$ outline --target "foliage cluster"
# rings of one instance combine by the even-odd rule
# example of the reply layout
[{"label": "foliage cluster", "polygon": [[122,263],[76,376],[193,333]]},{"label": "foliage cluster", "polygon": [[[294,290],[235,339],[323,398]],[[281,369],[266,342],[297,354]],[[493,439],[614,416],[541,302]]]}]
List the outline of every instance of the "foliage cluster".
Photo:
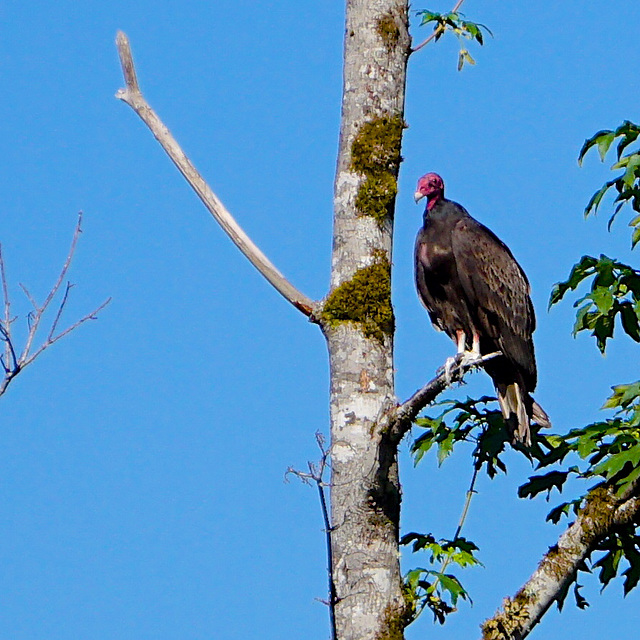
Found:
[{"label": "foliage cluster", "polygon": [[482,45],[484,44],[484,39],[483,30],[490,35],[493,35],[487,26],[482,24],[473,22],[465,19],[462,13],[458,12],[438,13],[427,10],[421,10],[416,12],[417,16],[421,17],[421,21],[420,26],[425,26],[429,24],[434,24],[434,29],[433,36],[436,41],[440,39],[448,30],[455,35],[459,43],[458,66],[458,71],[462,70],[465,63],[475,65],[475,61],[470,54],[465,41],[475,41]]}]

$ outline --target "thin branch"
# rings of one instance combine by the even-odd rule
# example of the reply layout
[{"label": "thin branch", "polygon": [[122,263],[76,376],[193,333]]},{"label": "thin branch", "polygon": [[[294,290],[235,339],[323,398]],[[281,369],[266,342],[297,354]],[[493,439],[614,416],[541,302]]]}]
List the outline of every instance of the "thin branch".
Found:
[{"label": "thin branch", "polygon": [[47,340],[51,340],[55,334],[58,324],[67,301],[69,296],[70,291],[73,285],[68,281],[65,291],[54,320],[51,326],[48,336]]},{"label": "thin branch", "polygon": [[320,432],[316,432],[316,441],[322,454],[318,465],[311,462],[308,463],[309,473],[302,472],[290,467],[286,472],[295,475],[308,485],[311,481],[315,482],[318,490],[325,530],[326,539],[328,572],[329,592],[330,598],[328,603],[330,612],[331,636],[332,640],[337,640],[337,631],[335,617],[335,606],[338,600],[333,573],[333,554],[331,536],[332,528],[328,511],[325,490],[326,484],[323,479],[324,473],[328,465],[327,461],[330,453],[324,446],[325,442],[324,436]]},{"label": "thin branch", "polygon": [[575,579],[578,570],[603,539],[615,529],[637,519],[640,512],[640,500],[637,496],[640,486],[637,481],[623,496],[617,496],[611,488],[599,486],[588,493],[585,505],[574,522],[560,537],[557,544],[550,548],[531,577],[512,599],[505,599],[502,610],[482,625],[484,640],[523,640],[541,619],[550,607]]},{"label": "thin branch", "polygon": [[4,299],[4,320],[0,322],[0,339],[5,342],[5,348],[4,355],[0,359],[4,372],[4,376],[0,381],[0,396],[4,394],[11,381],[27,366],[33,362],[43,351],[87,321],[97,318],[97,314],[109,304],[112,298],[109,298],[93,311],[77,321],[60,333],[56,333],[72,287],[68,282],[45,341],[32,354],[32,349],[44,314],[52,303],[60,289],[70,267],[81,231],[82,213],[80,211],[68,255],[56,281],[41,306],[24,285],[19,284],[34,309],[27,314],[28,332],[24,347],[17,357],[11,333],[11,325],[15,319],[10,316],[10,299],[3,256],[0,247],[0,278],[2,282],[2,292]]},{"label": "thin branch", "polygon": [[313,301],[293,286],[276,268],[247,235],[220,201],[182,150],[175,139],[147,102],[140,90],[128,38],[123,32],[119,31],[116,38],[116,43],[127,88],[120,89],[115,96],[130,106],[149,128],[156,139],[215,219],[240,250],[276,290],[301,312],[314,321],[313,310],[316,305]]},{"label": "thin branch", "polygon": [[[76,248],[79,237],[82,231],[82,219],[83,213],[79,211],[78,218],[72,239],[71,245],[65,261],[56,281],[42,305],[40,307],[23,284],[20,285],[34,307],[34,311],[27,338],[24,348],[19,359],[19,363],[24,366],[28,358],[43,315],[56,295],[66,276],[75,253]],[[63,303],[66,301],[66,294]]]},{"label": "thin branch", "polygon": [[[434,29],[434,32],[428,37],[419,45],[417,47],[413,48],[411,52],[414,53],[418,51],[428,44],[440,34],[444,31],[444,27],[440,24]],[[464,0],[458,0],[458,1],[450,13],[456,13],[464,2]]]},{"label": "thin branch", "polygon": [[39,355],[46,349],[73,331],[81,325],[90,320],[97,320],[97,314],[111,302],[112,298],[110,297],[94,310],[54,337],[49,337],[21,366],[23,368],[34,361],[38,355]]},{"label": "thin branch", "polygon": [[[458,539],[460,535],[468,514],[469,509],[472,498],[475,493],[475,486],[480,468],[479,466],[475,465],[469,488],[466,493],[465,500],[461,516],[458,523],[455,533],[452,539],[453,542]],[[440,569],[431,587],[435,595],[435,590],[448,566],[451,563],[453,550],[452,550],[443,561]],[[428,605],[426,599],[418,611],[414,619],[417,618]]]},{"label": "thin branch", "polygon": [[[4,313],[3,338],[5,341],[5,360],[7,364],[12,356],[14,365],[17,361],[11,338],[11,327],[10,304],[4,259],[2,252],[2,247],[0,243],[0,275],[2,283],[2,287],[4,302]],[[5,364],[5,370],[9,365]]]},{"label": "thin branch", "polygon": [[448,372],[444,366],[435,378],[413,394],[408,400],[394,408],[387,417],[387,424],[383,426],[387,431],[392,442],[399,442],[409,430],[421,410],[436,399],[447,387],[456,382],[461,382],[465,374],[470,370],[481,367],[485,362],[501,354],[500,351],[480,357],[472,361],[459,359]]}]

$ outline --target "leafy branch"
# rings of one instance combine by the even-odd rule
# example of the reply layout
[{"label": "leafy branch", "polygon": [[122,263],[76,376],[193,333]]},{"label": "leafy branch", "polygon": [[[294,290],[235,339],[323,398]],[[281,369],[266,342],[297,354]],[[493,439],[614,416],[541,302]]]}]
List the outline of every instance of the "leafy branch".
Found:
[{"label": "leafy branch", "polygon": [[640,342],[640,272],[628,265],[619,262],[602,254],[599,258],[584,256],[573,268],[567,280],[554,285],[550,298],[549,307],[559,302],[568,291],[576,290],[583,281],[593,278],[590,292],[575,302],[574,307],[578,308],[572,335],[588,329],[596,339],[597,345],[601,352],[605,353],[607,341],[614,336],[615,317],[619,316],[623,330],[636,342]]},{"label": "leafy branch", "polygon": [[481,46],[485,43],[483,31],[492,36],[492,32],[485,25],[466,20],[459,9],[464,0],[459,0],[451,11],[447,13],[439,13],[426,10],[417,11],[416,15],[422,17],[420,26],[434,24],[434,29],[431,35],[415,48],[413,52],[418,51],[432,41],[437,41],[448,31],[454,34],[458,40],[460,48],[458,58],[458,71],[462,70],[465,63],[475,65],[475,61],[467,49],[467,41],[477,41]]},{"label": "leafy branch", "polygon": [[[609,228],[622,207],[629,202],[636,213],[640,214],[640,148],[629,150],[630,145],[637,142],[640,132],[640,126],[626,119],[616,130],[601,130],[585,141],[579,155],[579,164],[581,165],[587,152],[592,148],[597,148],[603,162],[614,141],[619,138],[616,150],[616,162],[612,165],[611,170],[623,170],[616,178],[606,182],[599,190],[594,193],[585,209],[585,217],[592,213],[596,213],[603,198],[610,188],[614,187],[618,194],[615,199],[616,207],[609,221]],[[628,224],[633,229],[632,236],[632,248],[640,241],[640,215],[636,215]]]},{"label": "leafy branch", "polygon": [[[403,545],[412,544],[413,552],[424,551],[428,553],[430,564],[441,564],[439,569],[419,567],[408,572],[405,578],[405,586],[413,611],[413,619],[417,618],[425,608],[430,608],[437,622],[444,624],[447,616],[454,611],[460,598],[471,601],[470,596],[458,578],[447,570],[452,563],[464,568],[481,564],[474,554],[478,549],[474,543],[461,536],[479,472],[485,467],[488,475],[493,478],[499,470],[506,471],[506,467],[500,456],[509,440],[501,412],[487,407],[496,398],[484,397],[478,400],[469,399],[462,401],[447,400],[437,404],[445,409],[435,417],[421,417],[416,420],[416,425],[425,430],[414,442],[411,449],[417,465],[429,450],[436,447],[438,463],[442,464],[451,454],[456,443],[469,442],[475,445],[473,450],[474,470],[460,519],[453,538],[437,540],[432,534],[409,533],[400,540]],[[446,420],[455,412],[449,425]]]},{"label": "leafy branch", "polygon": [[[570,453],[586,464],[572,466],[565,470],[556,469],[545,474],[531,477],[519,490],[519,496],[532,498],[546,491],[547,500],[554,489],[561,493],[567,479],[571,476],[583,480],[598,480],[597,484],[582,496],[554,507],[547,516],[547,520],[558,523],[562,516],[578,515],[594,503],[594,495],[606,489],[614,500],[637,495],[640,482],[640,381],[613,387],[613,393],[604,404],[603,409],[616,409],[615,414],[610,418],[570,431],[565,435],[547,435],[543,442],[548,449],[546,454],[538,458],[538,468],[561,464]],[[600,551],[602,555],[591,567],[600,569],[598,577],[604,589],[618,573],[621,561],[625,559],[627,566],[623,587],[625,595],[638,584],[640,577],[640,539],[636,534],[636,525],[632,522],[626,522],[619,527],[609,529],[593,546],[589,554]],[[586,601],[576,592],[578,606],[586,606]],[[558,597],[559,607],[567,594],[566,590]],[[585,561],[578,570],[591,571]]]}]

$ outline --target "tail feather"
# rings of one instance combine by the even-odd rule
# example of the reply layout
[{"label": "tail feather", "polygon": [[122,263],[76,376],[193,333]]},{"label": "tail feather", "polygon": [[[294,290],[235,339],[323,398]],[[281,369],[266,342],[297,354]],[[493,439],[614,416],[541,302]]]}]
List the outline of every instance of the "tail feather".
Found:
[{"label": "tail feather", "polygon": [[541,428],[551,428],[551,423],[548,415],[536,401],[532,399],[532,418],[535,423]]},{"label": "tail feather", "polygon": [[539,428],[549,428],[551,424],[548,416],[542,408],[523,388],[519,382],[513,382],[509,384],[497,383],[496,387],[499,403],[508,428],[512,436],[513,441],[522,443],[527,446],[531,446],[531,422],[535,423]]}]

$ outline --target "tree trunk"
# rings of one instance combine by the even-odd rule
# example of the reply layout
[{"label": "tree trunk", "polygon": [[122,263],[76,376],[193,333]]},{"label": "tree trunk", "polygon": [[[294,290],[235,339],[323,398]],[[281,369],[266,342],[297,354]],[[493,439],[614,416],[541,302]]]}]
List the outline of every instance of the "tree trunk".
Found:
[{"label": "tree trunk", "polygon": [[326,298],[320,320],[329,347],[331,375],[331,514],[336,633],[339,640],[373,640],[377,638],[402,638],[405,610],[398,554],[400,495],[396,451],[379,420],[396,403],[393,375],[393,315],[390,298],[390,274],[393,214],[402,135],[407,61],[410,49],[407,0],[348,0],[344,52],[344,81],[340,141],[335,188],[331,294]]}]

